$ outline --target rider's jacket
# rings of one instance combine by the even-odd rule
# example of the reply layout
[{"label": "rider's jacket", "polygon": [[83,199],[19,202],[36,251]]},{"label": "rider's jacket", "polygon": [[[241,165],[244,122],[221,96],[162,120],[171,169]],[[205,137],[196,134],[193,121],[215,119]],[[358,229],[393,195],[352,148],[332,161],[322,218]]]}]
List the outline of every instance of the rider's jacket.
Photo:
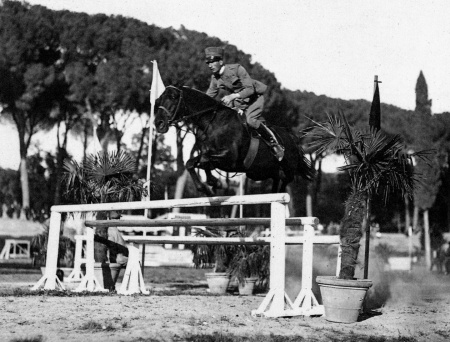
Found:
[{"label": "rider's jacket", "polygon": [[223,70],[220,74],[213,74],[211,77],[211,82],[206,94],[212,97],[216,97],[220,89],[224,89],[231,93],[239,93],[241,99],[236,99],[236,102],[241,102],[240,105],[245,107],[256,100],[258,96],[263,94],[268,87],[260,81],[254,80],[250,77],[245,68],[238,64],[225,64]]}]

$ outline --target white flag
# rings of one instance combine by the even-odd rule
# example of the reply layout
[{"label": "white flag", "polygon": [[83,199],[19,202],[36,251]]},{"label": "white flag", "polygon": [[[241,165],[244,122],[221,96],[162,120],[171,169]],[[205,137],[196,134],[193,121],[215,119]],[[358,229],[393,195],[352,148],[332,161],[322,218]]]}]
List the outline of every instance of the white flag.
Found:
[{"label": "white flag", "polygon": [[152,107],[154,107],[157,98],[159,98],[164,91],[165,87],[161,78],[156,61],[153,61],[153,72],[151,89],[150,100]]},{"label": "white flag", "polygon": [[[153,60],[153,68],[152,83],[150,93],[150,102],[151,106],[150,110],[149,131],[149,139],[147,169],[147,174],[146,181],[148,192],[147,200],[150,201],[150,175],[152,150],[153,136],[153,126],[155,105],[156,101],[161,95],[165,91],[165,87],[162,80],[157,66],[157,62]],[[144,213],[144,217],[148,218],[148,209],[145,209]]]}]

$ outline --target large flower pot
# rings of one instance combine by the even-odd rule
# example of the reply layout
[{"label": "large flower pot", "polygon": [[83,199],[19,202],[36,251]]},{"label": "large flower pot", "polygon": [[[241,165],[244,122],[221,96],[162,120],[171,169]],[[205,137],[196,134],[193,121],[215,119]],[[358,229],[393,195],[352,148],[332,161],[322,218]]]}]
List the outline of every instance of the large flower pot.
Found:
[{"label": "large flower pot", "polygon": [[246,278],[244,279],[244,283],[239,283],[238,287],[239,295],[253,295],[253,293],[256,281],[258,280],[258,278],[252,277],[250,278]]},{"label": "large flower pot", "polygon": [[210,292],[210,293],[217,294],[225,294],[227,290],[229,282],[230,282],[230,275],[227,273],[205,273]]},{"label": "large flower pot", "polygon": [[[102,285],[104,289],[111,291],[115,290],[115,285],[119,276],[122,266],[121,264],[115,263],[104,263],[94,262],[94,275],[98,282]],[[85,264],[82,264],[81,267],[82,273],[85,274]]]},{"label": "large flower pot", "polygon": [[367,290],[372,286],[372,281],[368,280],[352,280],[340,279],[335,276],[316,276],[316,281],[319,285],[325,312],[325,319],[332,322],[347,323],[352,323],[357,322]]}]

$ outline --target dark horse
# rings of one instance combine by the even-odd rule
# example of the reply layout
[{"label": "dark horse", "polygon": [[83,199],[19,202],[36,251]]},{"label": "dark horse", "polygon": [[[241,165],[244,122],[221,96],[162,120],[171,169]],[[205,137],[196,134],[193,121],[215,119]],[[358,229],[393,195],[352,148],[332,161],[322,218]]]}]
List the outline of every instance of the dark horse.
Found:
[{"label": "dark horse", "polygon": [[[166,133],[170,126],[182,122],[191,127],[196,138],[195,148],[198,150],[198,154],[187,161],[186,168],[190,174],[198,191],[202,192],[209,196],[215,195],[201,180],[194,169],[199,168],[205,170],[207,177],[207,183],[215,189],[220,187],[220,182],[211,174],[211,170],[218,169],[227,172],[236,172],[245,173],[251,179],[256,181],[273,178],[272,192],[284,192],[288,184],[293,181],[295,175],[299,174],[306,179],[310,179],[313,173],[309,161],[305,158],[299,143],[299,139],[286,129],[279,127],[271,127],[285,148],[285,154],[282,161],[278,161],[271,153],[269,146],[261,141],[257,152],[252,164],[247,168],[243,165],[250,145],[251,135],[236,111],[201,92],[187,87],[178,88],[173,86],[168,86],[155,104],[155,126],[158,133]],[[278,190],[280,179],[282,186]]]}]

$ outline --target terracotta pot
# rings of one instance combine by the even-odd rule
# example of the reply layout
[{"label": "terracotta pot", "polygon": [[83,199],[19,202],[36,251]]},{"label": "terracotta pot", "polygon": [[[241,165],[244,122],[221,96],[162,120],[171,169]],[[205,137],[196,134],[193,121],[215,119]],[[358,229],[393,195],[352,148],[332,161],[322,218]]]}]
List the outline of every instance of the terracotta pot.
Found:
[{"label": "terracotta pot", "polygon": [[229,274],[224,272],[225,273],[205,273],[210,292],[210,293],[219,294],[225,294],[227,290],[229,282],[230,282],[230,276]]},{"label": "terracotta pot", "polygon": [[241,295],[253,295],[253,293],[256,281],[258,280],[258,278],[252,277],[250,278],[245,278],[244,282],[243,284],[239,282],[238,288],[240,296]]},{"label": "terracotta pot", "polygon": [[354,280],[340,279],[335,276],[316,276],[316,281],[319,285],[325,312],[325,319],[332,322],[347,323],[352,323],[356,322],[361,311],[365,296],[368,290],[372,285],[372,281],[368,280]]}]

